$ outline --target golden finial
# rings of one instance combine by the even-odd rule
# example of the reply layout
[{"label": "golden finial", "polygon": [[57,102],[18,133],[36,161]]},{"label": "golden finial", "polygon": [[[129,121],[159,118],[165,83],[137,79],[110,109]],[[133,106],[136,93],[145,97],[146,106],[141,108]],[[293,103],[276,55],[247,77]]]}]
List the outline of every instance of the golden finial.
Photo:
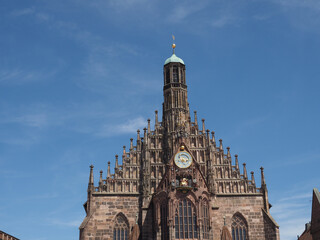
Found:
[{"label": "golden finial", "polygon": [[181,151],[183,151],[185,147],[182,145],[180,148]]},{"label": "golden finial", "polygon": [[175,51],[174,50],[176,46],[174,42],[175,41],[175,37],[176,36],[172,35],[173,42],[172,46],[173,52],[174,55]]}]

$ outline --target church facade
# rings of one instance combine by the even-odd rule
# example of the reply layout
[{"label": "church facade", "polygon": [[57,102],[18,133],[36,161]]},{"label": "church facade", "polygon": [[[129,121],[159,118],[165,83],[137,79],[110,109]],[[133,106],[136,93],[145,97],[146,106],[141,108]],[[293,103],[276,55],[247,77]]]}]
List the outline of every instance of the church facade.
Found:
[{"label": "church facade", "polygon": [[174,52],[175,45],[173,43],[173,55],[165,61],[163,72],[163,93],[164,99],[162,113],[162,122],[158,118],[158,112],[155,110],[155,122],[152,128],[148,118],[147,126],[141,131],[137,130],[136,140],[130,139],[130,146],[128,150],[124,145],[120,164],[119,156],[115,155],[115,168],[112,174],[109,161],[106,177],[100,170],[99,184],[94,186],[93,166],[90,166],[90,171],[87,200],[84,205],[86,216],[80,227],[80,240],[100,240],[155,239],[159,240],[172,239],[253,240],[279,240],[279,227],[270,214],[269,209],[268,192],[263,169],[261,167],[261,187],[256,187],[254,172],[247,173],[245,162],[240,168],[237,154],[232,158],[229,147],[224,148],[222,140],[216,141],[214,132],[206,129],[205,120],[199,121],[195,111],[192,120],[189,107],[185,65],[182,59],[177,57]]}]

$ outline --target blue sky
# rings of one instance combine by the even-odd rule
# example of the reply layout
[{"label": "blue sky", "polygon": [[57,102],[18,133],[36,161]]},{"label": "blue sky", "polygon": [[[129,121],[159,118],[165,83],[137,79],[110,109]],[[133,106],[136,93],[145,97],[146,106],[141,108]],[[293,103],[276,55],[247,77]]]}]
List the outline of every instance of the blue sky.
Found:
[{"label": "blue sky", "polygon": [[149,117],[154,124],[154,110],[162,110],[162,69],[165,59],[171,55],[171,34],[176,36],[176,54],[186,62],[190,110],[197,110],[199,119],[206,118],[206,128],[216,131],[216,139],[222,138],[224,147],[230,146],[232,155],[238,154],[240,163],[246,162],[248,171],[255,171],[256,181],[260,184],[260,166],[264,166],[270,201],[272,205],[271,213],[279,224],[282,240],[296,239],[296,235],[301,234],[305,223],[310,220],[312,188],[319,187],[320,149],[319,145],[320,127],[319,65],[320,55],[320,2],[316,0],[277,0],[193,1],[103,0],[9,1],[1,0],[0,5],[0,188],[0,229],[22,239],[29,240],[78,239],[78,228],[85,215],[82,205],[86,200],[86,191],[90,164],[95,164],[96,183],[100,168],[106,172],[108,160],[113,163],[115,154],[121,154],[123,144],[128,146],[130,137],[136,138],[136,129],[145,127]]}]

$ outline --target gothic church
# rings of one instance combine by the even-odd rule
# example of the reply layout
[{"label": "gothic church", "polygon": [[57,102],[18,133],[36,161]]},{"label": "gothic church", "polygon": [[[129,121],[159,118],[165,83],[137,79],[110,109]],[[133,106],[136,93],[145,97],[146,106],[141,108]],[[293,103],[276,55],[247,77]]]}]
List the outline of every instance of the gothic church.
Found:
[{"label": "gothic church", "polygon": [[225,150],[221,139],[216,141],[214,132],[206,129],[204,118],[199,124],[196,111],[191,119],[188,99],[185,66],[184,61],[175,55],[173,43],[173,55],[165,61],[164,68],[162,121],[158,121],[158,112],[155,110],[155,123],[152,129],[149,118],[147,126],[141,134],[138,129],[135,142],[131,137],[129,150],[124,145],[121,164],[116,154],[114,174],[110,169],[110,161],[108,164],[107,177],[100,170],[99,186],[94,186],[93,166],[90,166],[90,172],[86,203],[84,205],[86,216],[80,227],[80,240],[137,240],[196,239],[225,240],[279,240],[279,227],[270,214],[269,210],[268,193],[262,166],[261,169],[261,186],[257,188],[253,172],[248,176],[245,162],[241,171],[236,154],[232,159],[229,146]]}]

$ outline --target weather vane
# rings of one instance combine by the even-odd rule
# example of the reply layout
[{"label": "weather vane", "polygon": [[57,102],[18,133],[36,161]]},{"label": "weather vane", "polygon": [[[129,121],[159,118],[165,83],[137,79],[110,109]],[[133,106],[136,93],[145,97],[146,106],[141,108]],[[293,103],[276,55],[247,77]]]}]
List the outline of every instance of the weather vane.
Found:
[{"label": "weather vane", "polygon": [[172,35],[173,42],[172,46],[173,52],[174,55],[175,53],[175,48],[176,46],[174,42],[175,41],[175,37],[176,36]]}]

